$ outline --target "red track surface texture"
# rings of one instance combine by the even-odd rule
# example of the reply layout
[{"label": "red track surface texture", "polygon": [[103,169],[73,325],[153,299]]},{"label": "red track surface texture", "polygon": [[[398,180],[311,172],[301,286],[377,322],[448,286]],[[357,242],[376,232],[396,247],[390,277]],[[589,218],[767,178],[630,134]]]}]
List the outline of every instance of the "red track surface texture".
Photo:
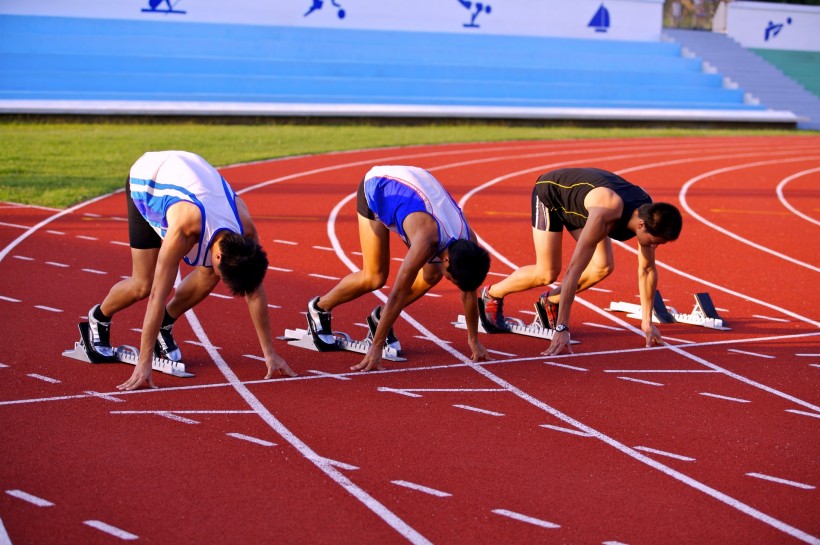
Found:
[{"label": "red track surface texture", "polygon": [[[466,333],[450,325],[461,311],[456,289],[446,281],[406,311],[396,330],[410,359],[380,372],[351,373],[358,354],[310,352],[278,341],[276,347],[300,376],[268,381],[244,302],[224,296],[224,287],[179,321],[175,331],[194,379],[154,375],[161,389],[123,393],[114,388],[132,373],[129,365],[90,365],[60,356],[78,340],[77,323],[119,277],[131,273],[123,194],[118,193],[63,211],[7,205],[0,215],[0,500],[0,543],[108,543],[134,539],[149,543],[579,543],[588,544],[820,543],[820,242],[820,137],[704,138],[497,143],[373,150],[289,159],[222,169],[224,175],[243,195],[259,228],[273,267],[266,278],[275,335],[303,325],[307,299],[325,292],[360,262],[353,195],[362,175],[374,164],[413,164],[430,169],[450,190],[493,255],[490,282],[533,260],[528,209],[531,187],[539,173],[560,166],[595,166],[615,171],[647,189],[654,198],[680,204],[685,222],[681,240],[659,249],[661,293],[680,312],[690,312],[694,293],[708,291],[732,331],[718,331],[678,324],[660,326],[670,345],[645,350],[637,321],[605,310],[611,301],[637,302],[635,243],[615,246],[617,271],[596,289],[581,294],[572,312],[575,354],[544,358],[545,341],[513,335],[483,336],[496,361],[476,366],[467,359]],[[371,295],[335,309],[334,328],[362,338],[364,317],[381,299]],[[137,345],[144,304],[116,315],[113,342]],[[508,297],[508,314],[529,321],[535,291]],[[402,244],[392,241],[396,258],[403,256]],[[574,245],[565,237],[565,261]]]}]

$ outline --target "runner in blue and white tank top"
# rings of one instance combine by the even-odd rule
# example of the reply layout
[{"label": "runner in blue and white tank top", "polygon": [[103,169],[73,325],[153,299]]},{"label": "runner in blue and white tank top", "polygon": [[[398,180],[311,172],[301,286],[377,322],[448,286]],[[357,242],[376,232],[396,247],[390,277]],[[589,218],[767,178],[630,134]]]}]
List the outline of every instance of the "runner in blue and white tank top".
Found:
[{"label": "runner in blue and white tank top", "polygon": [[[152,387],[152,355],[177,361],[181,361],[181,353],[172,333],[175,319],[208,296],[221,279],[232,293],[244,296],[265,357],[268,379],[275,373],[292,376],[293,372],[274,350],[271,337],[266,294],[262,282],[269,264],[246,206],[215,168],[198,155],[182,151],[146,152],[132,167],[126,185],[126,195],[133,274],[114,285],[102,302],[89,310],[89,357],[112,359],[114,351],[110,343],[110,322],[114,314],[147,297],[148,304],[142,328],[139,361],[128,381],[120,385],[119,389],[132,390],[144,384]],[[192,266],[193,270],[174,288],[180,260]],[[166,305],[173,288],[174,294]]]},{"label": "runner in blue and white tank top", "polygon": [[400,346],[393,331],[393,326],[402,310],[425,294],[443,278],[447,278],[459,287],[467,321],[468,341],[473,361],[488,359],[488,354],[477,338],[478,311],[476,291],[483,281],[489,268],[489,254],[476,243],[476,237],[456,203],[440,182],[424,169],[410,166],[377,166],[370,170],[359,185],[357,196],[359,232],[363,258],[363,269],[347,276],[326,295],[312,299],[308,306],[308,326],[320,351],[334,349],[330,312],[334,307],[382,287],[387,279],[390,265],[389,232],[396,232],[409,249],[400,267],[384,308],[377,307],[367,319],[371,328],[372,344],[364,359],[353,370],[380,369],[384,347],[400,351]]}]

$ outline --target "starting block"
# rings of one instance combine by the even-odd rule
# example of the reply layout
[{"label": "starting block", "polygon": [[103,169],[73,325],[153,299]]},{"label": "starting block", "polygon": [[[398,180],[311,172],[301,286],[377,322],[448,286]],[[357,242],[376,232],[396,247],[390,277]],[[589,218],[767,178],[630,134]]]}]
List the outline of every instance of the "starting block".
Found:
[{"label": "starting block", "polygon": [[[493,330],[491,333],[510,333],[527,336],[545,339],[552,340],[555,331],[547,326],[546,312],[541,303],[536,300],[535,307],[536,315],[535,319],[531,324],[527,324],[522,320],[510,317],[505,317],[505,329],[500,331]],[[458,329],[467,329],[466,320],[465,315],[459,315],[456,321],[451,323]],[[490,333],[485,327],[480,318],[478,321],[478,332],[483,333]],[[570,344],[579,344],[578,340],[571,340]]]},{"label": "starting block", "polygon": [[[679,313],[672,307],[667,308],[659,291],[656,291],[653,301],[653,322],[660,323],[682,323],[720,330],[730,330],[726,323],[719,315],[708,293],[698,293],[694,294],[695,302],[694,310],[690,314]],[[608,311],[628,312],[627,317],[641,319],[641,308],[639,304],[635,304],[623,302],[611,302]]]},{"label": "starting block", "polygon": [[[88,349],[91,345],[88,322],[83,322],[79,324],[81,340],[75,343],[74,348],[62,352],[62,356],[93,364],[106,363],[124,363],[136,366],[138,362],[139,352],[136,348],[125,345],[114,348],[114,356],[110,357],[101,356]],[[184,378],[195,376],[187,371],[184,363],[153,356],[152,361],[152,369],[162,373]]]},{"label": "starting block", "polygon": [[[308,330],[302,329],[286,329],[284,335],[276,338],[284,340],[290,345],[315,351],[322,351],[316,345],[312,335]],[[369,338],[362,340],[354,340],[346,333],[334,331],[335,343],[337,350],[347,351],[366,354],[372,344]],[[395,349],[385,346],[382,352],[383,359],[391,361],[406,361],[407,359],[400,356]]]}]

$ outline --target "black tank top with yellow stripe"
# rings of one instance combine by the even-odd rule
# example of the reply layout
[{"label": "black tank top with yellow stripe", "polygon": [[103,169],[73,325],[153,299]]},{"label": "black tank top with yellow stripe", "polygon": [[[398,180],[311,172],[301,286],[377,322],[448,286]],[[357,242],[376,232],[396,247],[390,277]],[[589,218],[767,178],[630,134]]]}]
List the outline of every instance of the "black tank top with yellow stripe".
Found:
[{"label": "black tank top with yellow stripe", "polygon": [[540,176],[535,184],[539,198],[550,211],[558,214],[569,230],[583,228],[587,222],[588,212],[584,205],[584,199],[591,190],[597,187],[606,187],[615,192],[624,201],[623,214],[609,234],[610,238],[621,241],[633,238],[636,234],[626,227],[635,209],[652,201],[649,195],[641,188],[610,172],[595,168],[566,168],[550,171]]}]

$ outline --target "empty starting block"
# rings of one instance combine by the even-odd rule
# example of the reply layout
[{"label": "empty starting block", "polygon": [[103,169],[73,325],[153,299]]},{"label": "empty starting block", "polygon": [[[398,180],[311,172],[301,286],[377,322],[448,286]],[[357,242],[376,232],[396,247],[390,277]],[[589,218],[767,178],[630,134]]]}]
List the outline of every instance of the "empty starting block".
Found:
[{"label": "empty starting block", "polygon": [[[88,323],[83,322],[79,324],[81,340],[76,342],[73,349],[64,351],[62,355],[66,357],[94,364],[105,363],[124,363],[136,366],[138,362],[139,351],[134,347],[123,345],[115,348],[113,357],[100,356],[89,349],[90,344],[89,329]],[[152,361],[152,369],[162,373],[185,378],[195,376],[187,371],[184,363],[153,356]]]},{"label": "empty starting block", "polygon": [[[656,291],[653,301],[653,322],[660,323],[682,323],[720,330],[727,330],[731,329],[719,315],[708,293],[698,293],[694,294],[695,302],[694,310],[690,314],[678,313],[673,307],[666,307],[660,292]],[[641,319],[641,305],[623,302],[611,302],[608,311],[628,312],[627,317]]]},{"label": "empty starting block", "polygon": [[[304,329],[286,329],[283,336],[278,337],[278,339],[288,341],[289,345],[316,351],[320,351],[309,331]],[[341,332],[333,332],[336,342],[336,347],[340,350],[366,354],[373,343],[368,339],[360,340],[353,340],[348,334]],[[406,358],[400,356],[395,349],[386,346],[383,348],[382,355],[383,359],[393,361],[406,361]]]},{"label": "empty starting block", "polygon": [[[536,318],[531,324],[527,324],[522,320],[510,317],[505,317],[505,322],[506,328],[501,331],[492,331],[492,333],[509,333],[545,339],[552,340],[555,331],[546,325],[546,312],[540,302],[535,302]],[[459,315],[456,321],[451,323],[458,329],[467,329],[466,320],[465,315]],[[480,318],[478,321],[478,331],[481,333],[488,333]],[[570,344],[579,344],[578,340],[571,340]]]}]

